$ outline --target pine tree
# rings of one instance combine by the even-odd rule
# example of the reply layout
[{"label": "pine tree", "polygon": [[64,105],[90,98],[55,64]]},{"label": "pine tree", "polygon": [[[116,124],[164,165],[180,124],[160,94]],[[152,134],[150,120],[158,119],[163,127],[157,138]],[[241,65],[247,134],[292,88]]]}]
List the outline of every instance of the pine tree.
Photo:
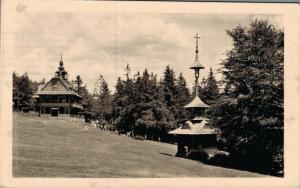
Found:
[{"label": "pine tree", "polygon": [[80,75],[77,75],[75,81],[74,80],[75,86],[75,91],[79,94],[83,83],[81,78]]},{"label": "pine tree", "polygon": [[134,116],[136,117],[135,120],[135,125],[134,130],[135,128],[135,133],[140,135],[144,135],[147,133],[147,129],[148,129],[155,126],[156,122],[155,123],[155,118],[152,111],[152,105],[154,101],[155,87],[155,83],[154,83],[150,80],[150,76],[146,68],[141,77],[137,79],[136,85],[137,89],[136,101],[137,103],[135,107],[135,111]]},{"label": "pine tree", "polygon": [[14,108],[18,110],[27,109],[33,108],[33,102],[31,99],[31,97],[33,93],[32,82],[29,78],[26,72],[21,76],[19,77],[14,71],[13,76],[13,94]]},{"label": "pine tree", "polygon": [[135,91],[134,81],[129,76],[129,72],[130,68],[128,64],[125,69],[126,75],[126,81],[120,79],[119,77],[116,86],[116,91],[114,95],[112,103],[113,103],[113,118],[114,118],[117,130],[121,132],[133,132],[133,128],[135,123],[133,115],[134,111],[134,106],[136,102],[135,99],[136,92]]},{"label": "pine tree", "polygon": [[137,134],[144,134],[148,135],[148,138],[156,140],[160,138],[165,141],[168,136],[167,132],[172,129],[174,129],[175,124],[173,115],[164,102],[163,97],[160,93],[160,89],[161,89],[157,83],[157,78],[153,73],[149,74],[147,70],[145,70],[142,75],[142,76],[137,79],[136,84],[137,89],[136,91],[137,95],[135,99],[136,99],[135,112],[134,114],[135,118],[135,129]]},{"label": "pine tree", "polygon": [[19,80],[19,76],[14,72],[13,73],[13,98],[14,110],[19,110],[20,96],[18,85]]},{"label": "pine tree", "polygon": [[20,91],[21,91],[25,94],[28,95],[32,95],[33,91],[32,93],[32,88],[31,81],[28,76],[26,71],[20,78],[18,83],[18,87]]},{"label": "pine tree", "polygon": [[163,82],[164,100],[168,107],[170,107],[174,105],[175,88],[175,74],[173,70],[168,65],[165,70],[164,73]]},{"label": "pine tree", "polygon": [[117,83],[115,87],[116,87],[116,89],[115,93],[113,97],[112,103],[113,107],[113,116],[114,122],[117,126],[116,128],[119,130],[123,129],[122,128],[121,113],[124,106],[125,106],[123,102],[124,102],[123,100],[125,93],[124,84],[120,77],[118,77]]},{"label": "pine tree", "polygon": [[125,72],[125,75],[127,79],[128,80],[129,80],[131,69],[129,65],[130,64],[127,64],[125,70],[126,74]]},{"label": "pine tree", "polygon": [[95,98],[94,99],[95,101],[93,107],[96,113],[98,118],[104,120],[109,120],[111,117],[111,113],[112,109],[110,91],[108,85],[106,81],[102,75],[100,75],[98,80],[97,81],[96,85],[97,87],[93,90],[95,91],[97,95],[96,96],[94,95]]},{"label": "pine tree", "polygon": [[[160,138],[165,141],[170,140],[167,132],[175,128],[175,121],[173,113],[167,107],[165,99],[165,94],[164,92],[166,88],[162,80],[159,84],[157,81],[157,77],[154,73],[149,73],[146,68],[141,75],[138,71],[131,79],[128,73],[129,65],[125,68],[126,76],[125,80],[118,79],[116,86],[116,91],[113,100],[113,112],[117,129],[121,132],[124,131],[126,132],[131,131],[133,136],[138,135],[147,135],[147,138],[157,140]],[[173,83],[172,96],[175,97],[176,87],[174,80]],[[184,79],[181,79],[180,86],[185,86]],[[174,72],[170,69],[166,72],[171,72],[174,77]],[[174,108],[174,106],[170,106],[170,108]],[[185,92],[182,90],[181,94]]]},{"label": "pine tree", "polygon": [[175,95],[174,99],[175,97],[174,113],[177,124],[181,124],[185,122],[188,118],[189,117],[189,113],[186,109],[182,108],[189,102],[190,98],[190,92],[188,88],[187,87],[187,83],[182,73],[180,73],[178,79],[176,80]]},{"label": "pine tree", "polygon": [[80,87],[79,94],[82,98],[82,99],[84,110],[89,111],[91,111],[93,107],[93,97],[89,92],[86,85]]},{"label": "pine tree", "polygon": [[92,109],[93,103],[93,98],[91,94],[89,92],[86,87],[87,86],[83,84],[83,81],[79,74],[77,75],[75,79],[72,83],[74,83],[75,84],[74,89],[75,87],[75,92],[81,96],[82,97],[82,101],[84,109],[84,110],[89,111],[93,110]]},{"label": "pine tree", "polygon": [[203,100],[204,101],[208,104],[210,105],[216,103],[219,96],[219,90],[216,79],[215,78],[212,69],[210,68],[209,74],[207,79],[201,83],[201,96]]},{"label": "pine tree", "polygon": [[187,83],[182,73],[180,73],[178,79],[176,81],[176,101],[181,104],[184,104],[189,100],[190,92],[187,86]]}]

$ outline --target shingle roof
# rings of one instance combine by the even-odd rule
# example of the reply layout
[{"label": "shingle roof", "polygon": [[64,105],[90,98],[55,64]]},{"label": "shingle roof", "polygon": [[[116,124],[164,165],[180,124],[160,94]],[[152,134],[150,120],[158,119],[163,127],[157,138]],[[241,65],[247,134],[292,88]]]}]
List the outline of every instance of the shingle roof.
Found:
[{"label": "shingle roof", "polygon": [[[57,76],[55,76],[49,80],[46,84],[40,85],[39,84],[38,89],[36,93],[34,94],[37,95],[74,95],[81,98],[82,97],[69,88],[69,84],[64,80],[61,78]],[[58,91],[54,90],[50,91],[48,89],[47,91],[43,90],[52,79],[58,79],[62,84],[65,88],[67,90],[56,90]]]},{"label": "shingle roof", "polygon": [[202,120],[208,120],[210,119],[205,117],[199,116],[197,117],[196,117],[192,120],[197,120],[195,121]]},{"label": "shingle roof", "polygon": [[209,123],[205,120],[204,120],[199,123],[194,123],[194,124],[190,121],[188,121],[181,127],[172,131],[168,132],[168,134],[183,135],[195,135],[212,134],[216,134],[216,130],[211,128],[207,126],[208,124]]},{"label": "shingle roof", "polygon": [[202,65],[197,61],[193,63],[190,67],[190,69],[204,69],[204,66]]},{"label": "shingle roof", "polygon": [[75,95],[81,98],[81,96],[76,93],[72,91],[41,91],[34,94],[39,95]]},{"label": "shingle roof", "polygon": [[202,101],[197,95],[190,103],[184,106],[184,108],[209,108],[209,106]]}]

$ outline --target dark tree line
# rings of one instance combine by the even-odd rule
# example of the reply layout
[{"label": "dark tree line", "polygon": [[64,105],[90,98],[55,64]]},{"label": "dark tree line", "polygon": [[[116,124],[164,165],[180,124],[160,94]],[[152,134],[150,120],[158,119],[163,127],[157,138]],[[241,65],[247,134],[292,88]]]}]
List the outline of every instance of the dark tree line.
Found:
[{"label": "dark tree line", "polygon": [[22,75],[20,76],[13,72],[13,109],[18,111],[21,110],[27,111],[35,109],[34,108],[34,104],[31,98],[33,94],[37,91],[38,85],[41,84],[45,83],[45,81],[44,79],[39,82],[34,81],[30,80],[26,72]]},{"label": "dark tree line", "polygon": [[[128,73],[124,81],[119,77],[116,86],[116,91],[114,95],[112,103],[113,105],[113,116],[115,120],[116,127],[119,131],[130,132],[134,135],[146,135],[147,138],[156,140],[159,139],[166,140],[170,139],[167,132],[175,128],[184,121],[186,120],[188,115],[182,107],[186,104],[190,97],[190,93],[183,75],[180,73],[177,79],[174,72],[168,65],[164,71],[164,75],[162,79],[158,81],[157,76],[153,73],[149,73],[146,68],[143,73],[138,72],[131,78]],[[128,70],[129,66],[125,68]]]}]

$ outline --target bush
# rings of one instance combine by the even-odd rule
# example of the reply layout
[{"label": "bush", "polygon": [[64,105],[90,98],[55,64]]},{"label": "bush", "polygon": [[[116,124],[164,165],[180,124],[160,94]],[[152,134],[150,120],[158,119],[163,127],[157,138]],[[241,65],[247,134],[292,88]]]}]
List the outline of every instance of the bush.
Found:
[{"label": "bush", "polygon": [[24,113],[28,113],[30,110],[30,108],[28,107],[23,107],[22,110]]},{"label": "bush", "polygon": [[211,164],[218,165],[225,165],[223,164],[227,163],[229,156],[229,154],[227,152],[219,151],[211,158],[210,158],[208,162]]},{"label": "bush", "polygon": [[273,157],[273,162],[271,166],[271,171],[273,175],[280,176],[282,177],[284,174],[283,158],[283,151],[279,152],[276,156]]},{"label": "bush", "polygon": [[105,123],[105,128],[106,126],[109,131],[114,131],[115,129],[114,125],[107,123],[106,125]]},{"label": "bush", "polygon": [[209,156],[207,152],[206,152],[202,149],[192,149],[188,154],[188,158],[195,160],[198,160],[203,162],[207,162]]},{"label": "bush", "polygon": [[102,125],[105,125],[109,123],[105,120],[101,120],[98,122]]},{"label": "bush", "polygon": [[145,137],[140,135],[136,135],[134,138],[134,139],[139,140],[145,140]]}]

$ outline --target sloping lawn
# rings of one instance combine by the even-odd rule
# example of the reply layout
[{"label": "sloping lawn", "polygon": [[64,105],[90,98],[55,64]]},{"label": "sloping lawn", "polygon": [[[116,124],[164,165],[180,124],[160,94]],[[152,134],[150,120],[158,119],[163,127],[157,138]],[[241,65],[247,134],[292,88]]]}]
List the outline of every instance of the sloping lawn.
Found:
[{"label": "sloping lawn", "polygon": [[254,173],[207,165],[200,162],[182,158],[174,157],[176,150],[176,145],[161,143],[150,141],[141,141],[119,136],[111,132],[105,131],[95,128],[85,128],[86,123],[73,121],[68,118],[37,117],[31,114],[14,113],[13,118],[13,177],[93,177],[98,178],[121,177],[225,177],[257,177],[264,176]]}]

